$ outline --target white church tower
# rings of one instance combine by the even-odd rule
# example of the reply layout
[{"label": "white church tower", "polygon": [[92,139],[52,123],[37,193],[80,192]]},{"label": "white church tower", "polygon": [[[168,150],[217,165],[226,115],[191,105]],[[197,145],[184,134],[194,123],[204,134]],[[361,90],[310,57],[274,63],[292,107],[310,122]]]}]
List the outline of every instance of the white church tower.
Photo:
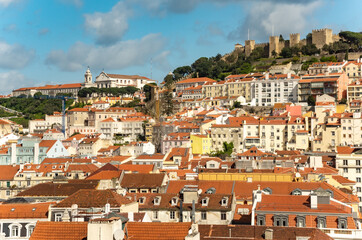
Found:
[{"label": "white church tower", "polygon": [[85,79],[83,84],[82,84],[84,88],[94,87],[95,85],[92,80],[92,76],[89,66],[88,67],[84,75]]}]

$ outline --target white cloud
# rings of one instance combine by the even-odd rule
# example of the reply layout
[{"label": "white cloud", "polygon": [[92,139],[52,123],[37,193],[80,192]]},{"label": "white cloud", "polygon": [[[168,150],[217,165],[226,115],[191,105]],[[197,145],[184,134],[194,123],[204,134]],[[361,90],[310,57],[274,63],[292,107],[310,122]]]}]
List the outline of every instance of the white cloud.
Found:
[{"label": "white cloud", "polygon": [[272,29],[274,25],[274,35],[284,34],[287,39],[289,38],[289,33],[300,33],[313,27],[313,21],[311,21],[311,17],[314,10],[321,6],[323,0],[307,1],[305,2],[301,1],[281,2],[264,0],[253,2],[247,10],[248,14],[245,21],[240,24],[236,29],[229,34],[229,39],[240,40],[247,39],[247,32],[250,28],[250,39],[261,40],[267,40],[267,37],[272,34]]},{"label": "white cloud", "polygon": [[33,60],[35,56],[35,50],[30,49],[30,50],[20,45],[16,44],[11,45],[3,41],[0,41],[0,68],[11,69],[17,69],[22,68],[29,64],[31,60]]},{"label": "white cloud", "polygon": [[128,18],[133,15],[132,10],[128,7],[127,3],[120,1],[114,6],[110,12],[104,13],[98,12],[91,14],[85,14],[85,27],[88,32],[96,37],[96,41],[98,44],[107,45],[113,44],[120,40],[128,28]]},{"label": "white cloud", "polygon": [[149,34],[138,40],[121,41],[111,46],[98,46],[86,44],[82,42],[77,42],[66,52],[60,50],[56,50],[49,53],[45,62],[49,65],[54,65],[64,71],[75,71],[83,69],[84,67],[88,65],[95,69],[121,69],[133,66],[141,66],[150,61],[151,57],[158,56],[162,50],[166,42],[166,40],[159,34]]},{"label": "white cloud", "polygon": [[31,86],[33,85],[33,82],[28,79],[22,74],[16,71],[10,71],[8,72],[0,72],[0,94],[7,94],[11,93],[12,90],[22,87]]},{"label": "white cloud", "polygon": [[17,0],[0,0],[0,6],[5,7],[6,7],[13,3],[19,1]]}]

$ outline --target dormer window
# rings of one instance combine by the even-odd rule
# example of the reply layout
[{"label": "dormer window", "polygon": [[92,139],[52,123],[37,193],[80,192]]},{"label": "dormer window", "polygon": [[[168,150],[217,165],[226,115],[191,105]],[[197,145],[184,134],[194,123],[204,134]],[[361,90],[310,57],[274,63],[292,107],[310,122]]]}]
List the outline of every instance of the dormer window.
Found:
[{"label": "dormer window", "polygon": [[177,205],[178,201],[178,198],[177,197],[173,197],[171,200],[171,205],[173,206]]},{"label": "dormer window", "polygon": [[209,201],[209,198],[207,197],[205,198],[203,198],[202,201],[202,206],[207,206]]},{"label": "dormer window", "polygon": [[140,199],[139,197],[139,202],[140,204],[144,204],[145,200],[145,197],[141,197]]},{"label": "dormer window", "polygon": [[226,197],[222,198],[221,204],[222,206],[226,206],[228,203],[228,199],[229,198]]},{"label": "dormer window", "polygon": [[161,197],[158,197],[154,198],[154,205],[160,205],[160,203]]},{"label": "dormer window", "polygon": [[56,166],[52,166],[52,169],[56,169]]}]

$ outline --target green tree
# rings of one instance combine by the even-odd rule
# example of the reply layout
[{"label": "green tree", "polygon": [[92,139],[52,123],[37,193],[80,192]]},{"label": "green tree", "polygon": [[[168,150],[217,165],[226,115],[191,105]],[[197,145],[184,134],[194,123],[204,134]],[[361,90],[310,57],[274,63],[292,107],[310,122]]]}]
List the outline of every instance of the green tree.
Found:
[{"label": "green tree", "polygon": [[347,99],[346,98],[342,98],[339,103],[340,104],[347,104]]},{"label": "green tree", "polygon": [[313,96],[309,96],[307,100],[308,106],[315,106],[315,102],[316,102],[315,98]]},{"label": "green tree", "polygon": [[284,58],[291,58],[293,54],[292,53],[291,49],[289,47],[285,47],[281,50],[280,55],[281,56]]},{"label": "green tree", "polygon": [[197,60],[191,65],[193,72],[198,73],[199,75],[199,77],[211,77],[211,73],[210,71],[212,67],[212,63],[209,59],[205,57],[202,57]]}]

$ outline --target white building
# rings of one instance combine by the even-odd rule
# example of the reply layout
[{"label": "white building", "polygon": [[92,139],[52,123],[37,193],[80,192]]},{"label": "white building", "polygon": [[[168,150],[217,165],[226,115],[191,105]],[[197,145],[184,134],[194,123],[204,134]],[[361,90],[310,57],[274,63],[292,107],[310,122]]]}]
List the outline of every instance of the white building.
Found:
[{"label": "white building", "polygon": [[155,83],[155,80],[152,80],[146,77],[137,75],[128,75],[112,74],[106,73],[102,71],[96,78],[95,83],[96,87],[101,88],[110,88],[115,87],[119,88],[123,87],[132,86],[141,89],[143,88],[143,86],[149,83]]},{"label": "white building", "polygon": [[362,206],[362,176],[361,172],[362,166],[361,164],[362,160],[362,148],[353,148],[348,146],[346,147],[337,147],[336,163],[336,167],[339,171],[339,174],[351,181],[356,181],[356,187],[355,192],[358,197],[359,201],[359,207],[361,212]]},{"label": "white building", "polygon": [[132,142],[137,140],[137,136],[140,135],[144,134],[143,132],[143,128],[142,126],[144,119],[136,119],[132,118],[128,119],[123,118],[119,119],[115,118],[107,118],[99,123],[98,126],[98,132],[104,134],[105,138],[108,139],[113,139],[116,137],[120,138],[117,140],[124,142]]},{"label": "white building", "polygon": [[281,74],[271,75],[267,72],[263,77],[252,81],[252,93],[255,94],[251,97],[256,99],[256,106],[274,106],[275,103],[285,103],[290,102],[294,103],[298,102],[298,81],[300,80],[298,76],[290,74],[291,73],[285,74]]},{"label": "white building", "polygon": [[127,145],[121,146],[120,147],[120,155],[134,156],[138,156],[144,154],[151,155],[155,153],[155,145],[150,142],[145,142],[139,141],[141,142],[132,142]]}]

